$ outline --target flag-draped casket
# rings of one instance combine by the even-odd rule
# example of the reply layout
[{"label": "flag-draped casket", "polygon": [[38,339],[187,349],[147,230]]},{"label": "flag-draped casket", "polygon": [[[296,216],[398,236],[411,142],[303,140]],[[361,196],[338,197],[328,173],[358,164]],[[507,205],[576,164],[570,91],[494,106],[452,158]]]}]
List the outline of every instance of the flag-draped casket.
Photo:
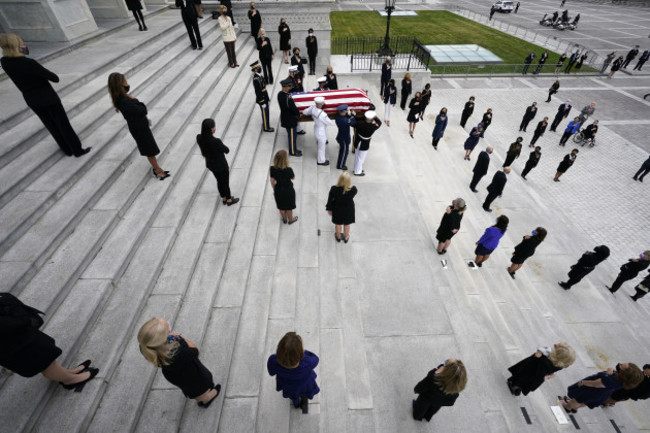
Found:
[{"label": "flag-draped casket", "polygon": [[318,96],[325,98],[325,111],[331,119],[336,116],[338,106],[344,104],[348,105],[348,110],[356,112],[357,116],[361,116],[369,109],[371,102],[365,90],[354,88],[347,88],[347,89],[293,93],[291,95],[297,107],[301,114],[300,121],[308,121],[312,120],[311,116],[303,116],[302,113],[307,107],[314,105],[314,99]]}]

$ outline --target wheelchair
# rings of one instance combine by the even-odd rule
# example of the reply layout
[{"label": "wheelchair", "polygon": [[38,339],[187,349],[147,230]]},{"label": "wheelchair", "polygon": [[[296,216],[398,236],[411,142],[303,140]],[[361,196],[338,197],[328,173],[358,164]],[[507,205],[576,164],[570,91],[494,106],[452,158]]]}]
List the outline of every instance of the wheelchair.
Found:
[{"label": "wheelchair", "polygon": [[576,144],[580,144],[583,148],[586,144],[589,144],[589,147],[594,147],[596,143],[596,138],[595,136],[587,137],[585,134],[584,129],[580,129],[577,133],[573,135],[572,139]]}]

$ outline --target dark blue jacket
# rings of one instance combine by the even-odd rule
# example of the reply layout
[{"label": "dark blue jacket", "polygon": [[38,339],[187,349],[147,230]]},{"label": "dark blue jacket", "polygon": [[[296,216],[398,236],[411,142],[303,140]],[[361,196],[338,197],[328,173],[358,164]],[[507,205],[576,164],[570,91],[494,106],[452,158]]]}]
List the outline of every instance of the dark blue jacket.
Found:
[{"label": "dark blue jacket", "polygon": [[448,121],[448,116],[446,116],[443,120],[440,114],[436,116],[435,123],[435,127],[433,131],[432,136],[435,138],[442,138],[446,129]]},{"label": "dark blue jacket", "polygon": [[338,132],[336,138],[337,141],[347,143],[349,144],[351,140],[350,131],[350,126],[355,126],[357,122],[355,118],[351,116],[344,116],[338,113],[335,122],[338,128]]},{"label": "dark blue jacket", "polygon": [[276,391],[283,391],[283,397],[297,400],[301,397],[313,398],[320,390],[316,382],[317,374],[313,371],[319,362],[318,356],[306,350],[304,355],[297,368],[289,369],[282,366],[277,362],[277,356],[274,354],[269,357],[267,364],[267,370],[271,376],[277,375],[276,380]]}]

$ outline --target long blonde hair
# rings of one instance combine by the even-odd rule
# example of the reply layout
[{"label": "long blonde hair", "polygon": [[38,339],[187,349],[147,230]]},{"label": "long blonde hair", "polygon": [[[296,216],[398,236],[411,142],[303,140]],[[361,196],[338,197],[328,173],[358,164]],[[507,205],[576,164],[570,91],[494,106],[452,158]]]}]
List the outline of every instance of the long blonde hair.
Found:
[{"label": "long blonde hair", "polygon": [[2,48],[3,56],[8,57],[20,57],[24,55],[19,50],[20,44],[20,39],[17,35],[13,34],[6,33],[2,33],[0,36],[0,47]]},{"label": "long blonde hair", "polygon": [[566,368],[573,364],[576,358],[576,354],[574,349],[566,342],[556,343],[552,351],[549,355],[548,358],[554,366],[562,368]]},{"label": "long blonde hair", "polygon": [[458,359],[449,359],[445,364],[443,371],[439,374],[435,375],[435,382],[445,394],[456,394],[461,392],[466,387],[467,381],[467,371],[462,361]]},{"label": "long blonde hair", "polygon": [[286,150],[279,150],[275,155],[273,159],[273,167],[277,169],[284,169],[288,167],[289,167],[289,161],[288,154]]},{"label": "long blonde hair", "polygon": [[172,358],[178,349],[179,345],[178,341],[173,341],[167,344],[167,340],[169,333],[168,323],[162,318],[154,317],[141,326],[137,336],[141,354],[150,362],[157,367],[169,365],[168,359]]},{"label": "long blonde hair", "polygon": [[351,178],[348,172],[343,172],[339,177],[336,186],[339,187],[343,187],[343,192],[344,194],[349,191],[350,191],[352,187]]}]

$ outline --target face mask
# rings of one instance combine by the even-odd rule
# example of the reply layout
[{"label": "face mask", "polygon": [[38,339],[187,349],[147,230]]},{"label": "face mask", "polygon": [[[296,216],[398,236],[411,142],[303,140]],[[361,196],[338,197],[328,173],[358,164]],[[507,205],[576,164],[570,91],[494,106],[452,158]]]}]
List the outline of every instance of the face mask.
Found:
[{"label": "face mask", "polygon": [[222,11],[222,13],[221,11],[222,15],[226,15],[227,13],[227,11]]},{"label": "face mask", "polygon": [[313,36],[313,33],[310,32],[309,35],[310,37]]},{"label": "face mask", "polygon": [[19,50],[22,54],[27,55],[29,54],[29,48],[25,45],[20,47],[19,46]]},{"label": "face mask", "polygon": [[537,232],[534,230],[531,232],[532,236],[537,236]]},{"label": "face mask", "polygon": [[130,89],[130,86],[128,85],[123,87],[125,88],[124,89],[126,93],[129,93]]},{"label": "face mask", "polygon": [[645,257],[643,253],[638,256],[642,259],[646,258]]}]

